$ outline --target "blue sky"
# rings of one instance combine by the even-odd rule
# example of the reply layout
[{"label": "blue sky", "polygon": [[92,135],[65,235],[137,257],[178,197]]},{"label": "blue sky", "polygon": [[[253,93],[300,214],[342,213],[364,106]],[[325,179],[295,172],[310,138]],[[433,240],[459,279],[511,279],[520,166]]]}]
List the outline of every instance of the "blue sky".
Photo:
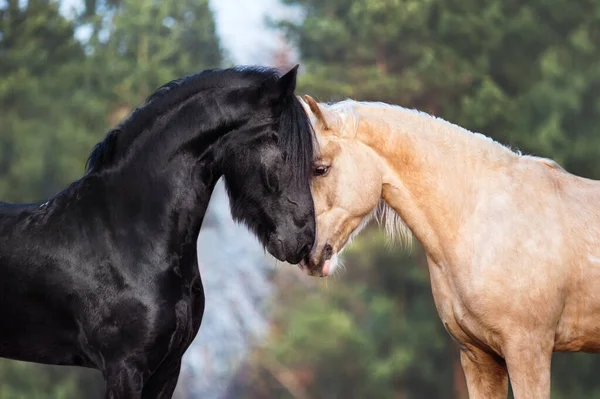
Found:
[{"label": "blue sky", "polygon": [[[265,26],[265,18],[298,17],[298,11],[282,5],[278,0],[209,0],[210,6],[214,12],[217,26],[217,31],[221,39],[222,44],[232,61],[237,64],[263,64],[268,61],[268,56],[280,43],[280,37]],[[61,5],[62,13],[68,16],[73,8],[81,6],[81,0],[64,0]],[[85,31],[78,34],[84,36]]]}]

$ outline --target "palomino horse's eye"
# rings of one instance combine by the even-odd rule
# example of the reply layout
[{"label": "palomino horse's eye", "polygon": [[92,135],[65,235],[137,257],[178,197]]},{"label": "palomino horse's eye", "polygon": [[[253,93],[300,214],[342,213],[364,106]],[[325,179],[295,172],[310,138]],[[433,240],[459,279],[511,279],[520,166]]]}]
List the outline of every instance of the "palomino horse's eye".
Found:
[{"label": "palomino horse's eye", "polygon": [[328,172],[329,168],[329,166],[321,165],[315,167],[313,172],[315,176],[323,176]]}]

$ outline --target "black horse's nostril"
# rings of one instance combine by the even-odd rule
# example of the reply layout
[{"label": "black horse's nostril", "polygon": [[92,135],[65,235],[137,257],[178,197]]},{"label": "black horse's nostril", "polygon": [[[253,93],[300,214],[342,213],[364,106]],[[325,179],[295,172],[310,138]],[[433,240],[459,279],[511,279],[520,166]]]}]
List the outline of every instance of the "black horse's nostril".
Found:
[{"label": "black horse's nostril", "polygon": [[300,252],[301,259],[304,259],[308,257],[310,253],[312,248],[312,244],[306,244],[302,249]]}]

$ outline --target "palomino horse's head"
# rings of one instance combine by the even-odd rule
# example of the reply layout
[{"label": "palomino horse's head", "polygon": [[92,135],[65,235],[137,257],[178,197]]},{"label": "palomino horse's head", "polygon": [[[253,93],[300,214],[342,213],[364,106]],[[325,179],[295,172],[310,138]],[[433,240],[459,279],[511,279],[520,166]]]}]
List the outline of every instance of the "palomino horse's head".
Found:
[{"label": "palomino horse's head", "polygon": [[310,255],[301,263],[301,267],[310,275],[327,276],[334,271],[338,261],[337,255],[344,247],[367,223],[376,212],[380,203],[382,188],[383,165],[381,160],[372,149],[356,138],[358,119],[350,112],[336,112],[335,106],[331,107],[315,102],[310,96],[305,96],[303,103],[315,130],[318,146],[313,171],[313,176],[311,185],[317,218],[317,237]]}]

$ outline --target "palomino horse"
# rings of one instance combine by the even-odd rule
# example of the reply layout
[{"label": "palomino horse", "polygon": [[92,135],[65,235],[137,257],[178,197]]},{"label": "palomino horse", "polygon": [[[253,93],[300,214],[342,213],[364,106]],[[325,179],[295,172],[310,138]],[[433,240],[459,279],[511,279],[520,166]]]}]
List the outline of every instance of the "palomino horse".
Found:
[{"label": "palomino horse", "polygon": [[298,263],[310,250],[314,241],[314,209],[309,184],[313,153],[313,138],[310,122],[294,93],[297,67],[282,77],[273,69],[251,68],[206,71],[165,85],[92,151],[86,175],[45,203],[24,205],[0,204],[0,356],[25,361],[96,368],[102,372],[107,385],[106,398],[171,398],[179,375],[181,358],[199,329],[204,309],[204,293],[198,268],[196,246],[201,225],[213,188],[222,175],[230,197],[232,216],[247,225],[271,254],[280,260]]},{"label": "palomino horse", "polygon": [[390,232],[399,232],[404,238],[417,237],[426,251],[435,303],[444,326],[461,347],[461,360],[471,398],[507,398],[509,375],[515,398],[548,398],[550,394],[550,364],[553,351],[600,352],[600,182],[569,174],[552,160],[518,154],[488,138],[424,113],[385,104],[344,101],[330,106],[319,104],[307,96],[305,106],[316,130],[319,147],[312,186],[317,216],[317,237],[311,256],[300,264],[309,274],[325,276],[335,271],[337,255],[372,217],[384,218]]}]

